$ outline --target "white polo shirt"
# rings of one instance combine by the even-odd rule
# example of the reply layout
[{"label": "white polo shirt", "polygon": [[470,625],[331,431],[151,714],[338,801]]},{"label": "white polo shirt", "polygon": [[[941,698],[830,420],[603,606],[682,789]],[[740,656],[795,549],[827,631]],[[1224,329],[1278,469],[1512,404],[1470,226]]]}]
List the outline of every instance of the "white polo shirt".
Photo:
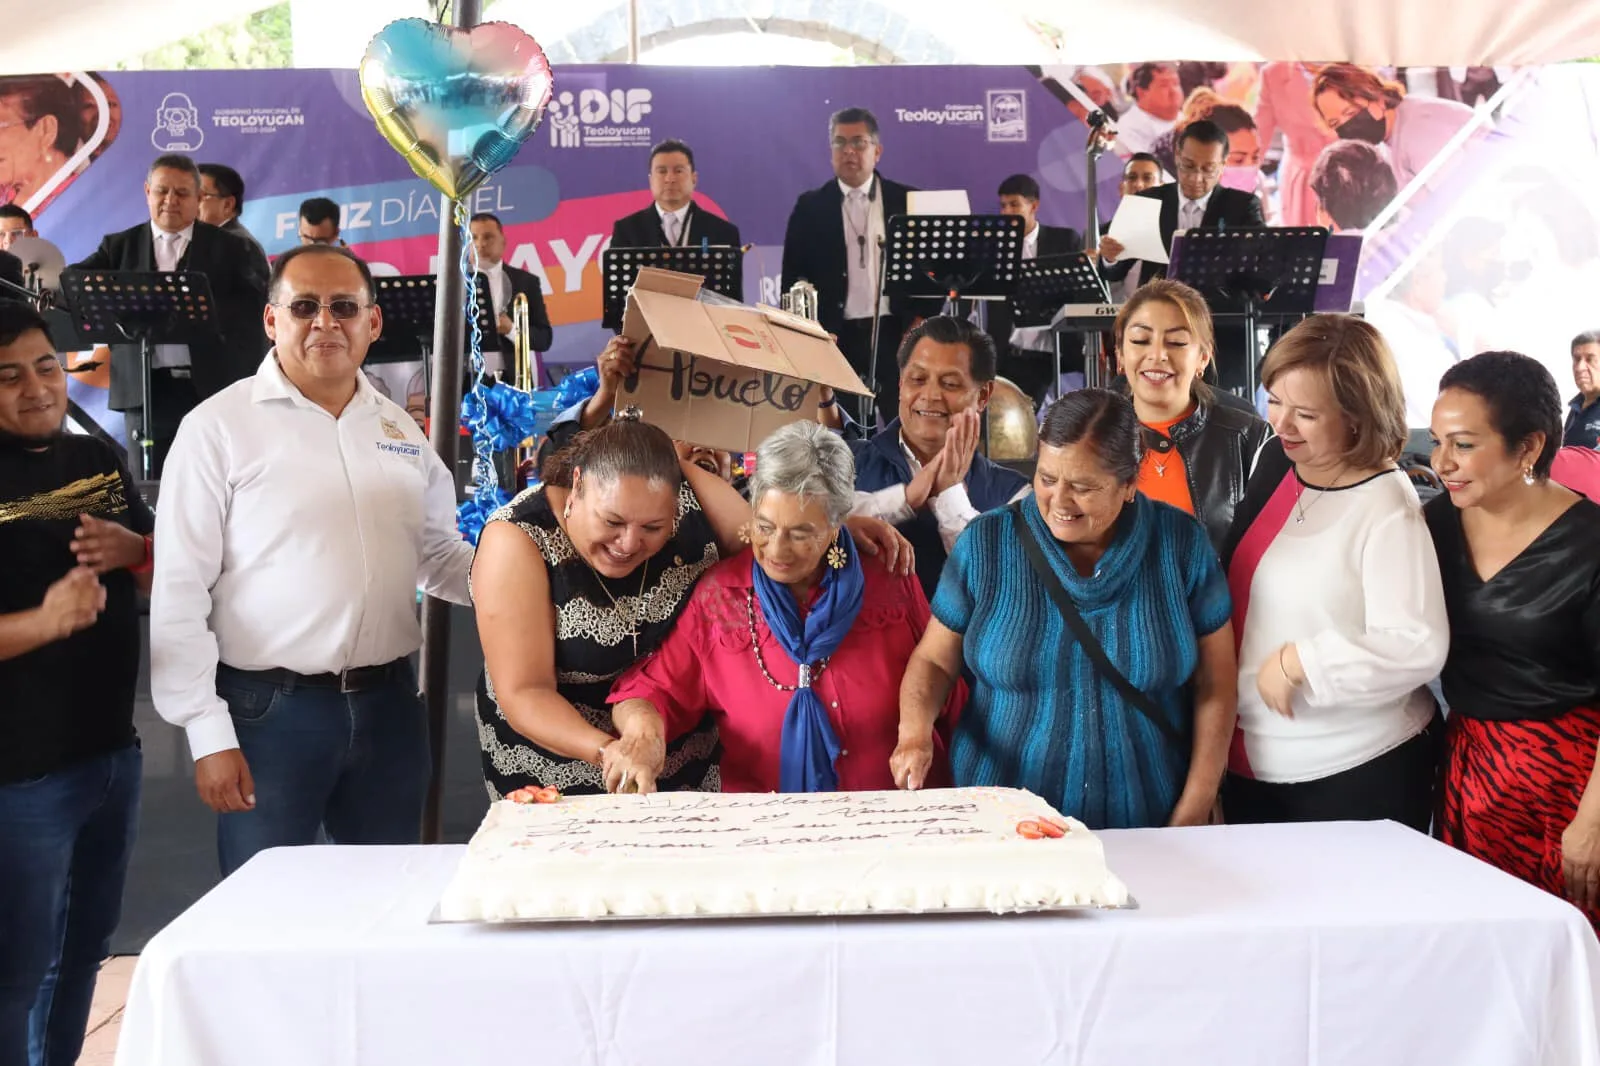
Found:
[{"label": "white polo shirt", "polygon": [[156,542],[160,545],[153,578],[150,626],[152,694],[158,713],[186,730],[195,759],[238,746],[229,710],[214,688],[218,662],[243,670],[283,668],[307,675],[385,664],[415,652],[422,641],[415,600],[416,588],[461,605],[470,604],[467,581],[474,549],[457,531],[454,481],[410,416],[357,373],[357,393],[336,419],[294,388],[270,351],[255,374],[204,401],[183,420],[165,465],[157,509]]}]

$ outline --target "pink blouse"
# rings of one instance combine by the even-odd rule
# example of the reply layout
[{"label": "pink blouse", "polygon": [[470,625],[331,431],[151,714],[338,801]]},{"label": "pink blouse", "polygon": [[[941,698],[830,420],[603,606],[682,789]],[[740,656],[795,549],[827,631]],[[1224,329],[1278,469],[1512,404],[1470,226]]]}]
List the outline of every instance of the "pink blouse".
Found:
[{"label": "pink blouse", "polygon": [[[748,550],[718,564],[702,577],[678,621],[659,649],[630,668],[612,687],[611,703],[633,698],[649,700],[663,716],[669,740],[689,731],[708,713],[716,716],[723,746],[720,766],[723,792],[777,792],[782,725],[792,693],[776,688],[763,673],[752,648],[752,624],[767,672],[780,684],[795,685],[798,670],[768,629],[751,582],[752,552]],[[840,791],[894,789],[888,762],[897,742],[900,687],[905,668],[930,618],[929,604],[915,576],[893,576],[875,559],[863,559],[864,603],[852,629],[812,684],[827,710],[842,749],[836,764]],[[934,765],[927,788],[951,784],[942,736],[967,698],[965,684],[958,681],[936,732]]]}]

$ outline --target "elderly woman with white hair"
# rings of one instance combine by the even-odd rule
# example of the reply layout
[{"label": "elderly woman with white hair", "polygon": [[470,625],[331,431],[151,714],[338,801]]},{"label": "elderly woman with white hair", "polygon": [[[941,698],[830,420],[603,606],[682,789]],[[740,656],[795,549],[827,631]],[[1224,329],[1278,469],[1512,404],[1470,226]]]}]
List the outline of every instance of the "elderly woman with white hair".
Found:
[{"label": "elderly woman with white hair", "polygon": [[[796,422],[775,432],[760,446],[749,492],[754,514],[748,530],[749,549],[716,565],[701,579],[679,620],[657,651],[623,674],[611,691],[613,721],[632,753],[632,780],[624,781],[620,769],[608,773],[607,788],[653,791],[668,741],[696,729],[707,715],[715,718],[722,741],[721,788],[726,792],[885,790],[895,787],[888,763],[897,741],[900,678],[930,619],[930,608],[917,578],[862,564],[844,521],[853,503],[855,474],[851,451],[839,437],[814,422]],[[958,685],[945,705],[946,717],[965,700],[965,688]],[[934,773],[948,783],[941,744]]]}]

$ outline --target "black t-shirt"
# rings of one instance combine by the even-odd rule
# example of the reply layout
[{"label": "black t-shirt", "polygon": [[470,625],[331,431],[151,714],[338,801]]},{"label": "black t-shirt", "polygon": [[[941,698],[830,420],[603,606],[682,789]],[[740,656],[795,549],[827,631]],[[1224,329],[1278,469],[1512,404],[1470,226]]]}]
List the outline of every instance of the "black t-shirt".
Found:
[{"label": "black t-shirt", "polygon": [[[93,626],[0,664],[0,784],[40,777],[83,759],[123,748],[135,740],[132,715],[141,652],[137,591],[132,573],[122,569],[100,577],[107,591],[106,608]],[[38,608],[49,587],[77,565],[70,547],[82,513],[113,521],[146,535],[153,529],[153,517],[116,450],[94,437],[66,433],[41,451],[29,451],[10,441],[0,442],[0,615]]]},{"label": "black t-shirt", "polygon": [[1486,583],[1478,576],[1469,556],[1459,513],[1449,497],[1440,496],[1423,507],[1438,557],[1450,626],[1450,647],[1441,682],[1452,713],[1487,720],[1550,720],[1579,707],[1600,708],[1600,506],[1584,498],[1573,505]]}]

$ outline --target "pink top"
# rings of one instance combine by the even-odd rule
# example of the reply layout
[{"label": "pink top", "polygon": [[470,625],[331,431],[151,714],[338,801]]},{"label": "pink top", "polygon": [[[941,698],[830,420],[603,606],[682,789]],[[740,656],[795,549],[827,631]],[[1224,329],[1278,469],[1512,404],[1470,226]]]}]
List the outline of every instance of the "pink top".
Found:
[{"label": "pink top", "polygon": [[1310,187],[1310,176],[1320,152],[1336,138],[1321,122],[1314,107],[1312,94],[1313,76],[1303,64],[1291,62],[1271,62],[1260,69],[1260,89],[1255,118],[1260,145],[1263,151],[1269,148],[1275,133],[1282,132],[1285,140],[1285,150],[1279,166],[1280,209],[1279,226],[1316,226],[1317,197]]},{"label": "pink top", "polygon": [[[753,591],[751,550],[719,563],[702,577],[673,629],[657,651],[634,665],[614,685],[609,700],[648,699],[663,716],[669,740],[689,731],[708,713],[716,716],[723,746],[720,766],[723,792],[777,792],[782,724],[792,693],[775,688],[764,676],[752,650],[749,618],[752,607],[762,659],[773,678],[784,686],[796,684],[798,669],[769,631]],[[908,662],[930,618],[929,604],[915,576],[890,575],[876,559],[863,559],[864,604],[850,632],[814,682],[814,689],[826,708],[842,749],[836,764],[840,791],[894,789],[888,762],[897,742],[900,685]],[[951,784],[941,736],[967,698],[965,683],[958,681],[935,737],[935,761],[927,788]]]},{"label": "pink top", "polygon": [[1567,446],[1559,449],[1554,460],[1551,477],[1554,481],[1596,502],[1600,502],[1600,452],[1576,446]]}]

